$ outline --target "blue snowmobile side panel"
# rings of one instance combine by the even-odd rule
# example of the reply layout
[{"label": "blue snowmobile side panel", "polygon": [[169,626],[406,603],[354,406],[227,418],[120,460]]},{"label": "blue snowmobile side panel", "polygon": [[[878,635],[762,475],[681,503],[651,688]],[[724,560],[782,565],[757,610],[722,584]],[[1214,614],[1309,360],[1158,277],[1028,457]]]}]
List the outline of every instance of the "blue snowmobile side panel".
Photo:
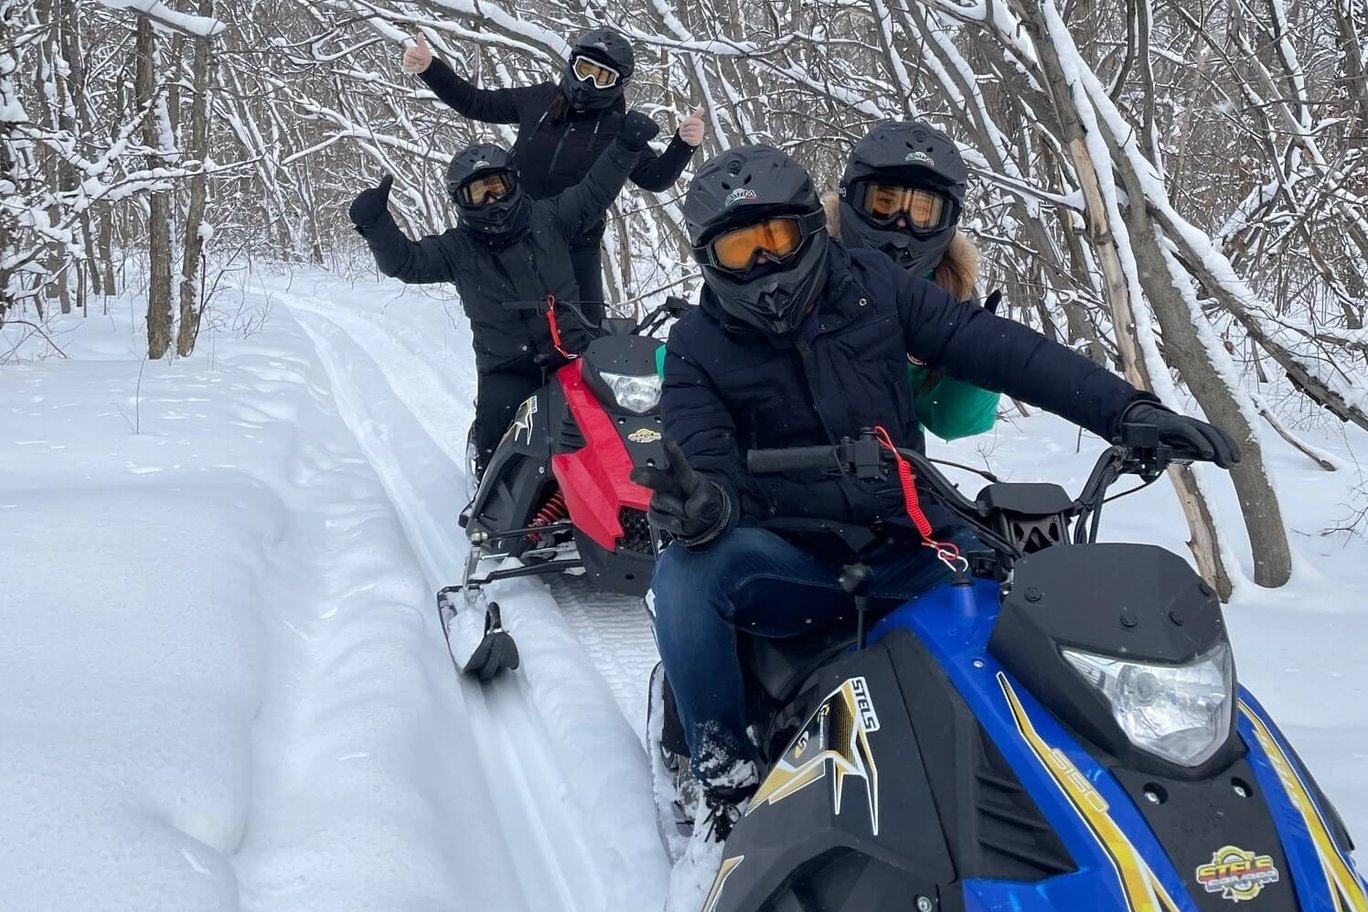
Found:
[{"label": "blue snowmobile side panel", "polygon": [[1343,827],[1288,743],[1252,695],[1241,689],[1238,728],[1256,775],[1256,784],[1272,811],[1293,869],[1293,881],[1304,910],[1311,912],[1368,912],[1368,891],[1349,854],[1351,847]]},{"label": "blue snowmobile side panel", "polygon": [[[1216,902],[1251,910],[1299,908],[1305,912],[1368,912],[1368,895],[1348,853],[1347,834],[1288,745],[1252,697],[1240,691],[1239,731],[1261,796],[1272,817],[1280,845],[1211,845],[1212,863],[1180,872],[1125,786],[1000,665],[986,647],[999,611],[998,585],[991,581],[975,581],[972,585],[942,587],[913,600],[883,618],[870,634],[874,643],[898,628],[912,631],[938,661],[1072,855],[1078,871],[1031,883],[968,879],[963,882],[964,908],[973,912],[1024,912],[1072,909],[1135,910],[1139,912],[1198,912]],[[1193,893],[1200,882],[1207,894]]]},{"label": "blue snowmobile side panel", "polygon": [[1040,705],[1003,670],[986,646],[998,613],[998,584],[980,580],[969,586],[944,586],[900,607],[876,625],[871,638],[876,641],[894,627],[911,628],[938,660],[1074,858],[1079,871],[1033,884],[969,880],[964,883],[966,909],[996,912],[1090,908],[1163,912],[1197,912],[1197,906],[1189,900],[1181,878],[1121,787]]}]

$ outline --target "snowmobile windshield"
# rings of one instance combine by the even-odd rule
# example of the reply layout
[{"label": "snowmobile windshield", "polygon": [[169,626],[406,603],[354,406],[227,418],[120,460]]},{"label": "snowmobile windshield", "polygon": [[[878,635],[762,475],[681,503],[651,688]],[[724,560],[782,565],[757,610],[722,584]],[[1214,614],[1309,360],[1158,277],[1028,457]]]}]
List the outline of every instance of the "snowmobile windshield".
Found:
[{"label": "snowmobile windshield", "polygon": [[859,204],[861,212],[870,222],[883,226],[892,226],[901,218],[910,229],[918,231],[936,231],[948,226],[952,222],[955,211],[954,201],[942,192],[930,188],[871,182],[864,184]]},{"label": "snowmobile windshield", "polygon": [[604,63],[582,54],[574,57],[572,61],[572,70],[577,80],[584,82],[592,82],[597,88],[606,89],[616,85],[620,78],[620,74],[618,70]]},{"label": "snowmobile windshield", "polygon": [[507,198],[513,192],[513,181],[508,171],[494,171],[480,174],[459,186],[456,193],[458,203],[467,206],[480,206],[498,202]]}]

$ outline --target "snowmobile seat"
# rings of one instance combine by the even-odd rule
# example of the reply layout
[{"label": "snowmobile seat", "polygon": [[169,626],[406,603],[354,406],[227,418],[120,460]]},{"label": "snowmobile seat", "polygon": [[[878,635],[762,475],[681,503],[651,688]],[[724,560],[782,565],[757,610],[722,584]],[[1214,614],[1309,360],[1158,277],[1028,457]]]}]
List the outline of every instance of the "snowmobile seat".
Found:
[{"label": "snowmobile seat", "polygon": [[[740,649],[743,665],[750,676],[769,698],[780,704],[787,703],[800,689],[807,678],[838,655],[854,647],[857,636],[856,616],[852,605],[850,613],[826,628],[796,637],[776,638],[742,635]],[[867,630],[881,617],[901,603],[897,600],[878,600],[871,603],[866,622]]]}]

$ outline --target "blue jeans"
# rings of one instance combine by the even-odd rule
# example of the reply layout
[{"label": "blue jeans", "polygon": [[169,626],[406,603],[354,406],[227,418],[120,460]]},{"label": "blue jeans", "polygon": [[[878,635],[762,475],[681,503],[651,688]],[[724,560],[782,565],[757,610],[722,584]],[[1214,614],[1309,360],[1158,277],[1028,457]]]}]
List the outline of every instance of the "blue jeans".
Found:
[{"label": "blue jeans", "polygon": [[[738,526],[701,552],[671,544],[659,557],[652,582],[657,643],[689,746],[693,773],[706,784],[717,775],[724,775],[737,761],[754,759],[755,751],[747,737],[746,699],[737,649],[737,629],[756,636],[783,638],[815,631],[852,612],[852,598],[839,587],[841,564],[811,554],[771,531]],[[910,545],[882,550],[864,560],[873,570],[869,591],[870,597],[905,600],[951,580],[952,574],[930,549]],[[977,542],[966,530],[951,537],[964,550]]]}]

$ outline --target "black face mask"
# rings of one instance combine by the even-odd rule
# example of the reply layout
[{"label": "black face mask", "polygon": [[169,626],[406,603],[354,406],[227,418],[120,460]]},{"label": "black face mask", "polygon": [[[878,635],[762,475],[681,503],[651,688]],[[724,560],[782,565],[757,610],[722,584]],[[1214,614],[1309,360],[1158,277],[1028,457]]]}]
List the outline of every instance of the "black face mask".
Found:
[{"label": "black face mask", "polygon": [[530,223],[528,199],[520,186],[502,200],[482,205],[469,205],[461,202],[459,196],[453,196],[461,225],[486,240],[502,242],[513,238],[525,231]]},{"label": "black face mask", "polygon": [[766,268],[748,275],[739,275],[707,265],[702,266],[704,284],[722,309],[734,318],[770,334],[785,335],[797,329],[809,313],[826,284],[829,243],[828,234],[823,230],[808,238],[798,254],[781,268]]},{"label": "black face mask", "polygon": [[573,59],[564,66],[560,82],[560,88],[572,110],[583,112],[601,111],[612,107],[623,94],[624,90],[623,80],[619,79],[614,85],[606,88],[599,88],[591,81],[581,81],[573,71]]}]

